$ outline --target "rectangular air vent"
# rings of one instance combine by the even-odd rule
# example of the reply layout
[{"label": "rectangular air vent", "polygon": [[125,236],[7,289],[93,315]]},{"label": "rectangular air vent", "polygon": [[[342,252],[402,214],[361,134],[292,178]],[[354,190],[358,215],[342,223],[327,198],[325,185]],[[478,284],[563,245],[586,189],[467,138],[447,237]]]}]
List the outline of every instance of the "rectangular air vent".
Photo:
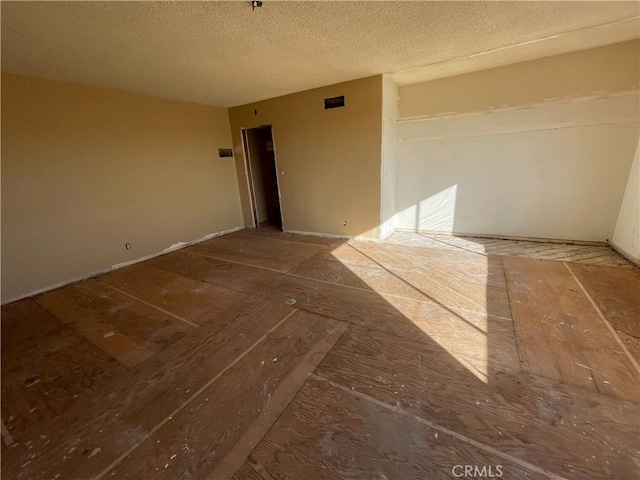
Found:
[{"label": "rectangular air vent", "polygon": [[232,149],[218,149],[219,155],[219,157],[231,157],[233,156],[233,152]]},{"label": "rectangular air vent", "polygon": [[334,97],[325,99],[324,102],[324,108],[327,109],[331,109],[335,108],[344,107],[345,105],[345,100],[344,96],[340,96],[338,97]]}]

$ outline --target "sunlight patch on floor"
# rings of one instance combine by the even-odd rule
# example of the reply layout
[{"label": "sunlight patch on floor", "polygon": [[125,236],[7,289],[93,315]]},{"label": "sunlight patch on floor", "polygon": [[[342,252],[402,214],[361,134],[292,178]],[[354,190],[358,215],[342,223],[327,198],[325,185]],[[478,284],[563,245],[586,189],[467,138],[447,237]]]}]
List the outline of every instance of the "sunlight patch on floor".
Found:
[{"label": "sunlight patch on floor", "polygon": [[[332,251],[333,257],[364,285],[369,289],[377,293],[409,322],[426,335],[433,343],[434,350],[443,349],[477,378],[487,383],[489,372],[488,349],[488,335],[490,319],[484,313],[487,309],[486,289],[489,269],[485,257],[463,266],[470,283],[461,284],[457,281],[455,268],[447,260],[408,255],[390,255],[358,248],[356,244],[342,244]],[[415,339],[427,344],[432,343],[424,339]]]}]

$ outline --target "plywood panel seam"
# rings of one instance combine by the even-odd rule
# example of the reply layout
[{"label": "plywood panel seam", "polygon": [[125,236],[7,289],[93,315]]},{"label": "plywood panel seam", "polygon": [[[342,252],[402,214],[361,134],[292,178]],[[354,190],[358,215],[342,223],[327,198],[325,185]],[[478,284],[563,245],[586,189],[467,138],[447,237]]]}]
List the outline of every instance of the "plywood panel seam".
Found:
[{"label": "plywood panel seam", "polygon": [[[544,377],[563,381],[567,381],[559,364],[555,356],[552,357],[552,364],[555,368],[556,375],[549,375],[539,368],[539,364],[536,368],[532,368],[530,358],[536,358],[535,353],[531,356],[528,352],[526,339],[519,335],[515,317],[514,318],[514,330],[516,334],[516,339],[518,347],[518,356],[526,358],[521,364],[526,363],[526,371],[537,374]],[[545,346],[553,344],[551,343],[546,330],[540,326],[538,329],[544,341]],[[510,281],[507,281],[507,294],[509,297],[509,308],[512,309],[511,304],[512,306],[509,290]],[[534,317],[537,324],[541,323],[536,315],[536,317]],[[506,269],[505,271],[505,279],[506,277]]]},{"label": "plywood panel seam", "polygon": [[113,290],[128,297],[146,305],[157,310],[193,327],[199,328],[199,325],[189,320],[175,314],[153,304],[137,297],[124,291],[99,280],[98,281],[100,284]]},{"label": "plywood panel seam", "polygon": [[253,235],[249,233],[244,232],[241,230],[233,233],[234,235],[243,237],[247,238],[265,240],[276,240],[279,242],[284,242],[295,243],[301,245],[311,245],[323,247],[327,247],[328,245],[320,243],[310,242],[301,242],[294,239],[286,238],[283,239],[277,238],[262,237],[259,235]]},{"label": "plywood panel seam", "polygon": [[523,468],[546,476],[554,480],[566,480],[566,478],[555,474],[552,472],[522,460],[483,443],[465,436],[454,431],[425,419],[412,414],[397,406],[390,405],[375,398],[315,374],[309,375],[318,381],[326,382],[333,387],[398,414],[411,418],[415,421],[456,439],[504,459]]},{"label": "plywood panel seam", "polygon": [[294,309],[268,331],[246,350],[232,361],[227,366],[211,379],[203,385],[164,419],[143,436],[143,438],[135,443],[108,466],[94,477],[95,480],[98,480],[106,475],[161,428],[195,399],[204,391],[257,346],[265,340],[267,336],[281,325],[297,311],[297,309]]},{"label": "plywood panel seam", "polygon": [[[430,298],[423,300],[418,300],[399,295],[387,293],[381,294],[375,290],[349,285],[340,284],[329,281],[300,275],[288,272],[279,271],[266,267],[248,264],[223,258],[197,252],[189,252],[190,254],[199,256],[237,265],[241,265],[245,267],[254,268],[265,270],[283,275],[315,282],[323,283],[334,286],[350,289],[377,294],[382,297],[383,296],[397,298],[412,301],[419,303],[435,303],[443,306],[445,305]],[[455,310],[468,313],[476,313],[484,315],[491,318],[507,321],[512,321],[512,318],[502,316],[490,313],[462,308],[455,306]],[[231,286],[227,288],[233,289]]]},{"label": "plywood panel seam", "polygon": [[616,341],[631,363],[637,372],[640,374],[640,365],[629,351],[626,346],[610,323],[606,318],[596,303],[583,285],[567,263],[563,262],[564,265],[580,288],[583,293],[602,321]]},{"label": "plywood panel seam", "polygon": [[[307,378],[302,382],[295,392],[282,407],[280,412],[260,437],[254,440],[252,447],[243,453],[243,461],[249,457],[258,446],[263,438],[265,438],[278,422],[285,412],[290,404],[294,401],[298,393],[307,383],[309,379],[317,369],[319,365],[329,353],[347,330],[347,324],[334,319],[330,319],[337,324],[335,330],[337,334],[332,337],[328,340],[324,338],[320,340],[319,345],[323,342],[327,343],[327,348],[319,358],[309,359],[318,352],[312,349],[304,356],[305,357],[290,375],[290,379],[294,377],[296,373],[300,372],[304,373],[306,363],[310,361],[313,365],[312,371],[307,374]],[[233,467],[229,465],[233,460],[229,461],[231,454],[230,452],[222,462],[208,478],[211,480],[220,480],[230,478],[241,468],[243,462]],[[288,388],[290,382],[285,381],[281,388]],[[237,443],[242,445],[242,439]]]},{"label": "plywood panel seam", "polygon": [[489,255],[486,253],[480,252],[468,249],[460,246],[454,245],[431,236],[429,238],[435,241],[448,246],[449,247],[453,247],[456,249],[463,250],[473,254],[475,254],[487,257]]},{"label": "plywood panel seam", "polygon": [[[373,332],[384,335],[400,342],[413,341],[419,344],[423,347],[432,351],[436,349],[439,353],[443,352],[441,346],[435,347],[431,344],[430,345],[431,338],[426,342],[423,340],[415,338],[409,339],[407,337],[392,331],[385,330],[372,325],[365,326],[355,322],[343,322],[348,326],[348,330],[352,332],[359,329],[366,330],[368,333]],[[515,371],[522,370],[522,368],[509,369],[504,365],[498,362],[496,362],[491,364],[491,368],[494,373],[500,372],[507,373]],[[471,364],[466,364],[467,368],[472,367],[477,369],[475,362],[480,358],[473,353],[467,352],[468,358],[464,359],[471,362]],[[312,310],[306,310],[303,308],[299,309],[322,316],[324,315],[316,313]],[[331,317],[325,317],[337,322],[342,322]],[[485,372],[480,374],[486,376]]]},{"label": "plywood panel seam", "polygon": [[[523,237],[518,237],[426,231],[418,231],[411,229],[400,229],[389,239],[383,243],[387,245],[400,245],[419,248],[440,249],[463,252],[475,253],[481,255],[514,256],[521,256],[577,263],[600,264],[615,266],[630,266],[629,262],[608,245],[603,242],[575,241],[564,239],[554,239]],[[415,254],[410,251],[406,254]]]},{"label": "plywood panel seam", "polygon": [[[450,306],[440,301],[433,296],[422,289],[417,287],[412,283],[394,272],[373,258],[365,252],[351,245],[350,246],[351,248],[363,255],[383,269],[391,275],[408,286],[413,289],[421,295],[428,301],[436,304],[447,310],[454,315],[458,316],[454,309],[457,309],[461,311],[475,313],[481,313],[485,314],[485,312],[466,309],[457,305]],[[513,319],[491,313],[486,310],[486,315],[492,317],[511,321]],[[406,262],[400,259],[399,263],[410,272],[412,271],[414,267]],[[466,295],[466,290],[459,287],[450,287],[459,294]],[[418,275],[422,275],[422,268],[420,268],[417,273]],[[488,292],[489,288],[488,283],[485,287]],[[487,273],[487,277],[489,277],[489,273]]]},{"label": "plywood panel seam", "polygon": [[521,349],[519,345],[519,336],[516,330],[512,306],[512,301],[510,295],[509,288],[509,284],[504,267],[504,261],[500,261],[502,272],[505,282],[505,289],[507,297],[507,302],[509,307],[509,311],[512,321],[512,325],[514,337],[516,341],[516,350],[518,357],[518,364],[521,371],[523,370],[522,366],[524,362],[523,357],[520,352]]}]

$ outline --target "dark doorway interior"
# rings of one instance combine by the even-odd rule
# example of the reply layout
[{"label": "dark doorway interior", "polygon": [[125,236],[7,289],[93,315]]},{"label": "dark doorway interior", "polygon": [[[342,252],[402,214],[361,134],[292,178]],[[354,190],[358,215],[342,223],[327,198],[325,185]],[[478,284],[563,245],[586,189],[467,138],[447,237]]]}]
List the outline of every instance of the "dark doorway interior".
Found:
[{"label": "dark doorway interior", "polygon": [[278,183],[272,132],[271,125],[244,130],[246,146],[249,159],[250,171],[254,202],[253,209],[257,228],[268,225],[275,226],[282,231],[282,221]]}]

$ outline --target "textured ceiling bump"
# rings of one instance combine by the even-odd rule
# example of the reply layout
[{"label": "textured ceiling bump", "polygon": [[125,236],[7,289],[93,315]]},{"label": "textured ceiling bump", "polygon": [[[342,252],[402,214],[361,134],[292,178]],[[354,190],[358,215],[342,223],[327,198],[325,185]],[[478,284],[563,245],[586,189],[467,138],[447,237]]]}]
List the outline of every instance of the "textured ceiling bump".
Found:
[{"label": "textured ceiling bump", "polygon": [[384,73],[405,72],[393,76],[399,83],[408,83],[637,38],[639,2],[265,2],[263,7],[252,11],[250,2],[2,2],[2,71],[111,88],[212,105],[232,106],[344,81]]}]

